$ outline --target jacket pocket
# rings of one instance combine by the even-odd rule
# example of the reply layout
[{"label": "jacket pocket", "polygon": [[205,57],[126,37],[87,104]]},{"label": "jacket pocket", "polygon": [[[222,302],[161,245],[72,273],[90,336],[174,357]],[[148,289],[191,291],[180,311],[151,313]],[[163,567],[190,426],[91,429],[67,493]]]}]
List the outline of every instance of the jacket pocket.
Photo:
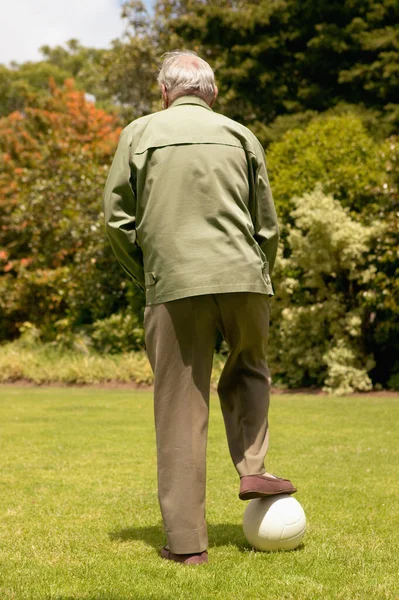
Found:
[{"label": "jacket pocket", "polygon": [[144,274],[145,282],[146,300],[146,304],[153,304],[155,301],[156,289],[157,275],[153,272],[147,272]]},{"label": "jacket pocket", "polygon": [[270,276],[269,271],[269,264],[266,260],[262,265],[262,274],[265,284],[266,284],[267,292],[269,296],[273,296],[275,294],[274,293]]}]

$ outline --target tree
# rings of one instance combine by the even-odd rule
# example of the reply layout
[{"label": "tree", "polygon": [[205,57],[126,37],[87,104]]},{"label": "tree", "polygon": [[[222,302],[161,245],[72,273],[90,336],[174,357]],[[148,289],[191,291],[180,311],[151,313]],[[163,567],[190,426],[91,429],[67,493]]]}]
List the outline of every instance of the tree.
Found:
[{"label": "tree", "polygon": [[[280,115],[292,116],[309,111],[324,111],[342,102],[359,105],[379,112],[390,124],[392,132],[398,119],[398,66],[399,62],[398,27],[399,8],[395,0],[358,0],[334,1],[256,0],[181,0],[172,2],[160,0],[156,4],[156,28],[165,48],[180,45],[199,51],[215,68],[221,92],[219,106],[223,113],[248,125],[267,143],[269,136],[269,125]],[[286,119],[287,128],[291,120]]]},{"label": "tree", "polygon": [[380,211],[393,208],[391,156],[392,152],[390,140],[376,141],[368,132],[359,117],[353,112],[337,116],[323,115],[313,119],[305,129],[293,129],[285,133],[281,140],[270,145],[267,154],[271,185],[279,214],[285,218],[293,206],[292,201],[295,196],[300,196],[313,189],[318,182],[322,183],[325,191],[332,194],[345,206],[365,219],[371,218]]},{"label": "tree", "polygon": [[51,83],[51,95],[38,107],[32,107],[0,119],[0,150],[3,164],[0,174],[0,214],[2,225],[0,232],[0,308],[2,312],[2,336],[10,337],[16,335],[18,327],[23,321],[30,321],[51,336],[54,324],[62,318],[69,318],[71,326],[90,322],[109,314],[125,304],[126,281],[121,271],[117,268],[103,231],[103,222],[100,212],[100,203],[108,168],[115,150],[120,129],[116,117],[108,114],[86,101],[83,93],[75,89],[73,81],[67,81],[62,89]]},{"label": "tree", "polygon": [[22,111],[27,106],[39,103],[41,98],[46,98],[50,92],[49,82],[50,78],[58,84],[62,84],[65,79],[69,77],[69,73],[54,65],[44,62],[34,63],[28,62],[18,66],[14,65],[14,67],[10,69],[0,64],[0,116],[6,116],[15,111]]},{"label": "tree", "polygon": [[48,80],[53,79],[57,85],[61,85],[67,78],[73,78],[78,89],[94,96],[97,106],[113,114],[118,114],[124,123],[160,108],[159,95],[156,82],[157,62],[157,48],[150,33],[151,20],[142,2],[133,1],[123,7],[123,16],[130,24],[120,40],[114,40],[110,49],[101,49],[85,47],[74,38],[61,45],[51,47],[47,45],[40,48],[44,59],[38,62],[14,63],[10,69],[0,64],[0,116],[6,116],[16,110],[22,110],[27,106],[33,105],[37,106],[39,99],[48,97],[51,93]]}]

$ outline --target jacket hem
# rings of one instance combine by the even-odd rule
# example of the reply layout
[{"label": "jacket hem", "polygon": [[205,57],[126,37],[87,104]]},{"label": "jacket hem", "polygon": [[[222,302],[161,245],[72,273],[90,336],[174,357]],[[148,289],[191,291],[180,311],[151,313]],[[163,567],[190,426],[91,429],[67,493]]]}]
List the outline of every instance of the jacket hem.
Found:
[{"label": "jacket hem", "polygon": [[263,294],[272,297],[274,293],[271,285],[241,283],[239,284],[198,286],[168,293],[161,294],[154,298],[148,298],[148,293],[146,299],[146,305],[150,306],[188,297],[210,294],[241,292],[250,292]]}]

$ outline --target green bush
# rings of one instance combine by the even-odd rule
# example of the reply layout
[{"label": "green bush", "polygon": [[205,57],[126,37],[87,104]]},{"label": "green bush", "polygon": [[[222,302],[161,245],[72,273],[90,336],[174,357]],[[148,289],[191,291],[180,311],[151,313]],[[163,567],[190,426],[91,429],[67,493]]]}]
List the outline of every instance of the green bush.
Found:
[{"label": "green bush", "polygon": [[141,350],[145,347],[144,330],[137,315],[125,312],[123,313],[116,313],[105,319],[95,321],[92,327],[91,338],[95,349],[102,352],[111,353],[117,353]]},{"label": "green bush", "polygon": [[[397,372],[396,362],[399,350],[399,255],[396,250],[399,246],[398,174],[399,146],[395,135],[386,140],[375,139],[363,124],[360,116],[349,111],[345,114],[321,115],[313,119],[307,127],[286,132],[280,141],[270,145],[268,153],[270,180],[280,218],[282,234],[281,251],[274,278],[278,294],[274,300],[279,346],[274,353],[278,375],[290,385],[323,385],[328,373],[327,362],[319,357],[327,357],[340,336],[331,330],[342,328],[346,348],[355,350],[355,362],[377,384],[384,386],[391,385],[391,376]],[[303,204],[299,212],[296,198],[304,196],[317,186],[326,195],[331,194],[335,201],[333,206],[321,200],[320,206]],[[358,321],[355,349],[353,339],[344,332],[352,318]],[[291,336],[298,336],[300,350],[291,343]],[[278,351],[285,366],[280,371]],[[289,357],[293,363],[289,367],[284,357]],[[340,387],[334,375],[334,387]],[[345,214],[339,206],[348,210]],[[317,346],[312,345],[317,337]]]},{"label": "green bush", "polygon": [[[272,303],[272,334],[270,340],[270,357],[274,378],[291,387],[311,385],[319,386],[326,385],[329,391],[369,390],[371,385],[368,372],[373,366],[373,359],[364,351],[363,334],[367,313],[362,303],[362,288],[368,286],[373,273],[367,258],[370,240],[381,231],[380,223],[370,228],[355,221],[341,204],[331,196],[324,194],[319,185],[314,191],[294,200],[295,207],[290,216],[294,224],[288,227],[283,243],[283,252],[276,264],[274,279],[277,294]],[[350,359],[345,365],[345,351]]]},{"label": "green bush", "polygon": [[59,349],[50,344],[44,344],[29,348],[21,346],[19,340],[0,347],[0,383],[7,383],[21,380],[25,380],[38,384],[60,383],[65,384],[99,384],[109,382],[144,384],[153,384],[153,374],[147,358],[143,352],[127,353],[116,355],[101,355],[93,352],[83,353]]},{"label": "green bush", "polygon": [[[61,349],[53,344],[42,344],[35,337],[24,334],[23,338],[0,346],[0,383],[10,383],[22,380],[29,381],[38,385],[51,383],[88,385],[112,382],[141,385],[151,385],[153,381],[153,373],[147,357],[143,351],[127,352],[117,354],[97,353],[92,350],[81,352],[75,350]],[[212,383],[216,385],[224,364],[223,357],[215,355],[212,376]]]},{"label": "green bush", "polygon": [[399,372],[392,374],[388,382],[389,389],[390,388],[394,390],[399,391]]},{"label": "green bush", "polygon": [[357,391],[370,391],[372,388],[372,382],[366,371],[373,365],[369,360],[369,364],[361,365],[361,361],[355,355],[353,349],[346,346],[343,340],[338,340],[337,345],[331,348],[323,358],[327,366],[327,376],[324,383],[324,391],[338,395],[345,395]]},{"label": "green bush", "polygon": [[267,155],[270,180],[278,212],[284,219],[293,208],[293,198],[311,191],[319,181],[325,191],[331,194],[345,206],[359,213],[367,206],[369,211],[371,204],[376,211],[376,205],[386,203],[390,187],[386,185],[390,178],[389,156],[392,152],[389,141],[376,142],[367,131],[359,117],[350,113],[345,115],[331,116],[320,116],[312,120],[305,129],[293,129],[287,132],[281,140],[270,145]]},{"label": "green bush", "polygon": [[85,100],[83,92],[78,92],[70,81],[61,88],[51,85],[52,93],[46,99],[35,97],[23,113],[15,113],[0,119],[0,318],[0,335],[2,339],[14,339],[18,334],[18,327],[27,320],[38,327],[44,340],[52,340],[56,322],[67,317],[74,328],[88,325],[126,307],[127,282],[122,270],[116,264],[114,255],[105,237],[103,216],[100,212],[100,201],[120,130],[117,119]]}]

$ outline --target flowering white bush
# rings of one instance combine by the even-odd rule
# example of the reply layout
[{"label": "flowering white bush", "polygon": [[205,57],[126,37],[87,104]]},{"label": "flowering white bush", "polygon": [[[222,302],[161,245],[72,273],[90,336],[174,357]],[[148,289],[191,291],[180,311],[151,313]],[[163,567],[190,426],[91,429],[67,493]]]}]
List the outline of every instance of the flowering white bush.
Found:
[{"label": "flowering white bush", "polygon": [[354,391],[370,391],[372,388],[372,383],[367,373],[368,364],[360,365],[359,357],[356,356],[352,348],[347,347],[342,340],[338,340],[337,345],[329,350],[323,358],[323,360],[327,365],[327,374],[323,390],[333,394],[342,395],[350,393]]},{"label": "flowering white bush", "polygon": [[281,255],[277,263],[274,278],[276,296],[272,303],[272,332],[270,338],[270,360],[275,378],[293,387],[308,385],[325,386],[325,390],[343,393],[371,390],[371,381],[367,373],[373,366],[373,360],[364,354],[362,343],[362,329],[367,316],[360,300],[360,291],[369,283],[371,274],[367,264],[367,256],[370,240],[381,230],[381,225],[366,226],[352,218],[348,210],[331,196],[324,193],[318,185],[314,191],[294,200],[295,207],[289,216],[294,224],[287,227],[280,250]]}]

